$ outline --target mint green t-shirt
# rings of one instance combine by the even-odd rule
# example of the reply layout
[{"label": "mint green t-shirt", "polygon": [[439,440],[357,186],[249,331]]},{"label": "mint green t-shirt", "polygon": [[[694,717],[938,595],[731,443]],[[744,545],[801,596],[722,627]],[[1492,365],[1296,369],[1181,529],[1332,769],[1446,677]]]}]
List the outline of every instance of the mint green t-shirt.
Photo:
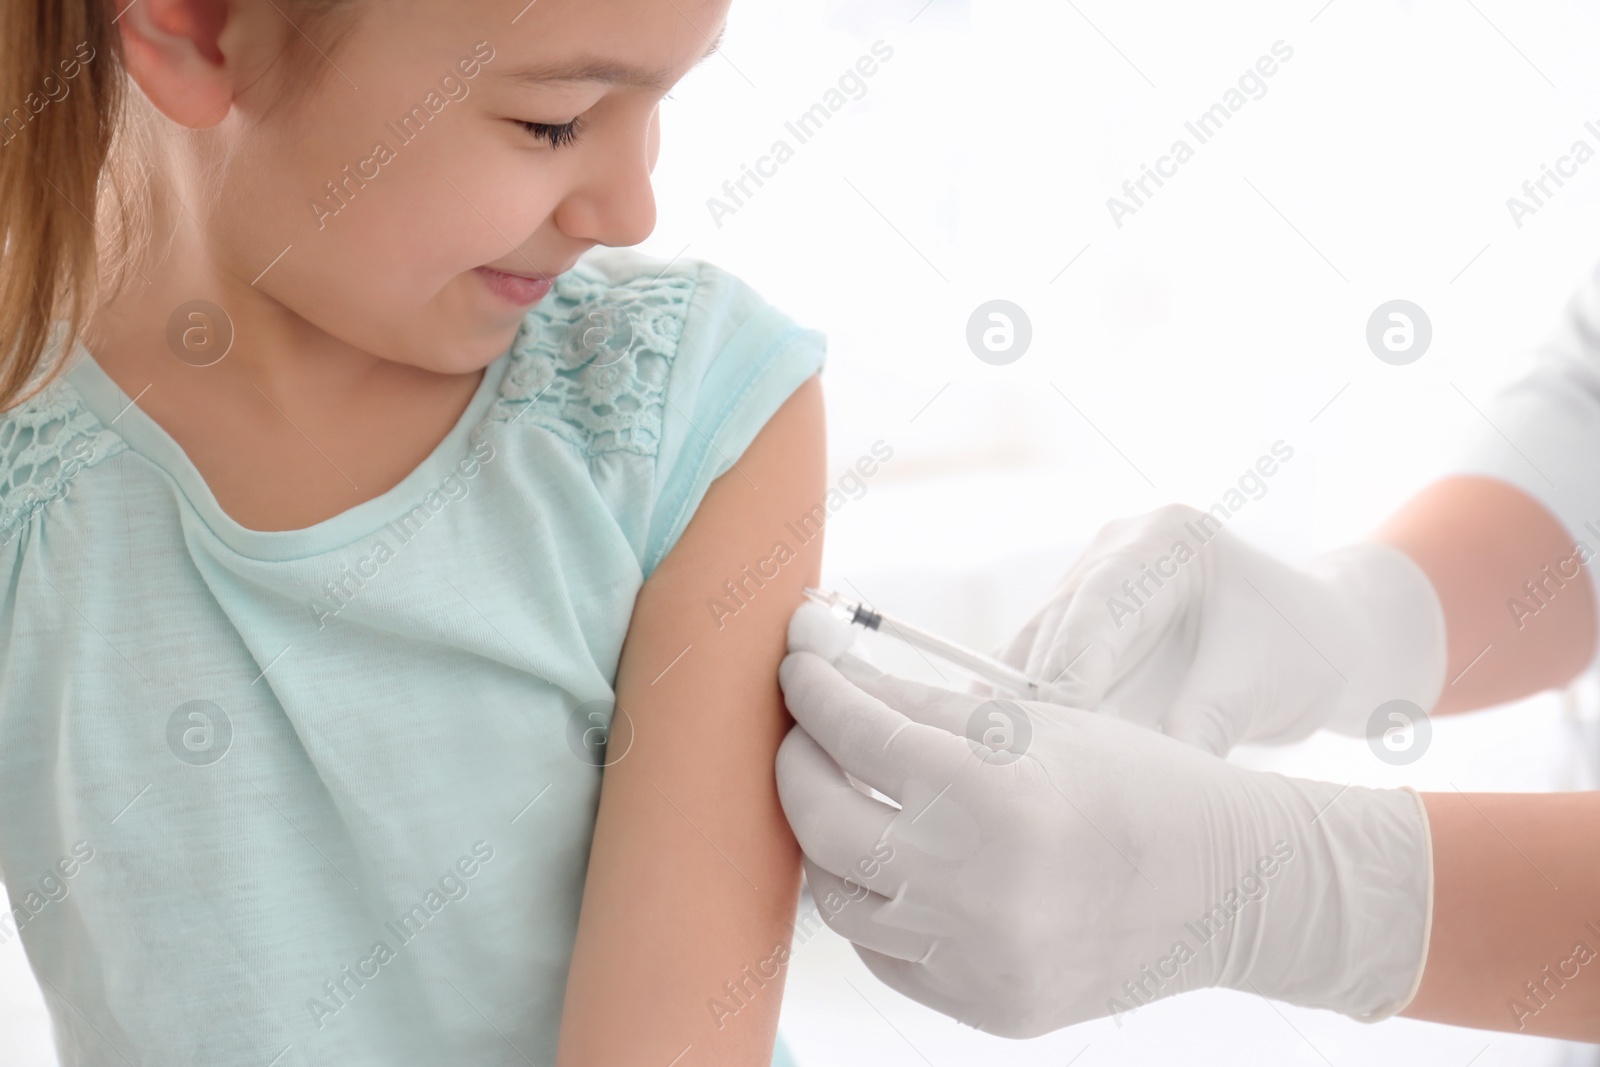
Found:
[{"label": "mint green t-shirt", "polygon": [[587,257],[528,315],[511,349],[490,366],[461,420],[422,464],[390,491],[304,530],[253,532],[228,518],[180,447],[123,393],[80,346],[63,378],[0,420],[0,870],[14,910],[0,919],[0,942],[20,935],[49,1007],[63,1064],[243,1067],[552,1063],[601,781],[601,749],[621,647],[640,585],[677,541],[711,482],[733,464],[771,415],[824,361],[821,335],[798,327],[737,279],[711,266],[608,251]]}]

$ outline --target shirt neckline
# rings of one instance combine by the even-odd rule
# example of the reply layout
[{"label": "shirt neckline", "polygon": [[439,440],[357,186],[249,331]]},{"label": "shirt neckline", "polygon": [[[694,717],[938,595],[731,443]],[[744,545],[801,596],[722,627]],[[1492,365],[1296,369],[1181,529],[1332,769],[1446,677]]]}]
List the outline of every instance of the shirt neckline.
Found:
[{"label": "shirt neckline", "polygon": [[388,491],[305,528],[276,531],[253,530],[238,523],[221,508],[208,485],[180,445],[153,419],[140,409],[103,369],[80,341],[75,345],[64,377],[102,424],[120,436],[129,448],[151,461],[176,484],[193,510],[214,536],[240,555],[260,560],[280,562],[309,557],[347,545],[376,532],[415,507],[453,470],[467,450],[468,438],[487,415],[498,394],[510,360],[509,349],[486,368],[470,402],[451,430],[419,465]]}]

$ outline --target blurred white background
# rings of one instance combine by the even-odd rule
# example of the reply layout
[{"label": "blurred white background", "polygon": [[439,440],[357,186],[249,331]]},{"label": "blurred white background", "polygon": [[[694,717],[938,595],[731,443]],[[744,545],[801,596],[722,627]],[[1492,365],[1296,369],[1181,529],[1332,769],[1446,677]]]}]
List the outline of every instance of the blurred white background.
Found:
[{"label": "blurred white background", "polygon": [[[1517,227],[1505,202],[1581,137],[1600,148],[1583,123],[1600,119],[1600,10],[1579,3],[1490,0],[1181,3],[1035,0],[853,0],[735,6],[726,47],[668,102],[653,253],[707,258],[744,275],[775,302],[829,334],[830,461],[837,477],[880,439],[895,455],[829,523],[826,585],[983,648],[1008,636],[1102,523],[1177,499],[1207,508],[1280,439],[1295,455],[1231,524],[1235,531],[1295,557],[1362,535],[1447,465],[1460,440],[1486,430],[1474,408],[1518,368],[1600,256],[1600,158]],[[1105,1020],[1032,1042],[1006,1042],[959,1027],[878,984],[840,938],[826,932],[796,951],[782,1026],[802,1065],[1390,1064],[1488,1067],[1600,1063],[1594,1048],[1399,1020],[1372,1026],[1223,991],[1162,1002],[1117,1025]],[[1431,749],[1408,768],[1383,765],[1362,742],[1322,736],[1285,752],[1239,751],[1236,760],[1334,780],[1472,791],[1594,787],[1594,747],[1555,695],[1436,724]],[[864,90],[733,213],[715,219],[706,201],[766,152],[878,40],[894,49]],[[1432,348],[1409,367],[1380,363],[1364,342],[1370,312],[1395,297],[1418,303],[1433,321]],[[996,367],[976,359],[964,336],[973,309],[995,297],[1019,304],[1032,320],[1033,344],[1018,362]],[[1280,40],[1293,54],[1205,145],[1185,129]],[[1105,203],[1182,136],[1196,155],[1117,228]],[[904,673],[937,680],[922,657],[891,647],[877,654]]]},{"label": "blurred white background", "polygon": [[[737,0],[725,46],[666,102],[653,254],[705,258],[743,275],[777,305],[829,334],[830,462],[837,476],[881,439],[895,454],[828,526],[827,583],[950,636],[989,648],[1014,629],[1100,524],[1177,499],[1207,508],[1280,439],[1295,455],[1231,524],[1236,532],[1293,556],[1361,535],[1447,464],[1455,441],[1483,427],[1475,409],[1550,327],[1600,251],[1600,158],[1588,165],[1518,229],[1505,202],[1572,145],[1600,115],[1600,9],[1572,0],[1320,0],[1210,4],[1097,0]],[[1010,1043],[959,1027],[878,984],[837,936],[824,931],[796,951],[782,1026],[802,1065],[1342,1064],[1483,1067],[1600,1063],[1594,1048],[1396,1020],[1373,1026],[1229,993],[1198,994],[1034,1041]],[[1240,751],[1237,760],[1336,780],[1474,791],[1594,788],[1592,732],[1552,696],[1436,724],[1431,749],[1405,769],[1379,763],[1362,742],[1320,737],[1284,752]],[[1279,40],[1294,51],[1252,99],[1119,229],[1105,203],[1186,130]],[[781,138],[879,40],[893,50],[864,89],[733,213],[716,218],[706,203]],[[0,950],[0,1062],[37,1067],[53,1063],[42,1005],[15,940]],[[1368,314],[1393,297],[1417,302],[1433,321],[1433,346],[1418,363],[1396,368],[1376,360],[1363,339]],[[994,297],[1018,303],[1032,320],[1033,344],[1018,362],[998,367],[977,360],[964,339],[969,315]],[[881,659],[907,673],[930,676],[921,659],[884,648]]]}]

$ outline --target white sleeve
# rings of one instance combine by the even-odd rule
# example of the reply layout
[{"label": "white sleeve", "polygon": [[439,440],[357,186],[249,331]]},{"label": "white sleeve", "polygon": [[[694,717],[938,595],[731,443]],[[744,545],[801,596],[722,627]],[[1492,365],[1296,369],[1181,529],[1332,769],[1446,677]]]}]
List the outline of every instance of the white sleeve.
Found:
[{"label": "white sleeve", "polygon": [[[1575,543],[1588,548],[1583,559],[1600,555],[1600,267],[1598,263],[1586,281],[1570,298],[1555,329],[1535,350],[1529,371],[1499,391],[1482,411],[1490,424],[1474,435],[1450,473],[1484,475],[1512,484],[1540,502],[1563,523]],[[1592,559],[1585,568],[1600,602],[1600,559]]]}]

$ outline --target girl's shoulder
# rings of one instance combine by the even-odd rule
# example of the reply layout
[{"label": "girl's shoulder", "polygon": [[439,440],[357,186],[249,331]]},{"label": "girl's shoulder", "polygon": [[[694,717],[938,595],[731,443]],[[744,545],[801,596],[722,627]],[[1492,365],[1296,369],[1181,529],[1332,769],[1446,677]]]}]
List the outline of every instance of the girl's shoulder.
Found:
[{"label": "girl's shoulder", "polygon": [[636,254],[609,252],[586,256],[577,267],[557,277],[549,295],[528,313],[510,350],[510,362],[491,418],[540,426],[562,437],[589,457],[618,451],[650,456],[659,448],[664,391],[702,268],[698,263],[655,264]]},{"label": "girl's shoulder", "polygon": [[741,384],[741,376],[772,354],[774,344],[805,334],[821,353],[820,335],[800,328],[737,277],[709,263],[693,259],[657,260],[629,250],[606,249],[590,253],[572,270],[557,278],[550,294],[528,314],[512,346],[508,368],[492,418],[538,424],[564,438],[590,458],[613,451],[657,457],[671,409],[688,399],[698,407],[708,400],[736,401],[737,396],[715,397]]},{"label": "girl's shoulder", "polygon": [[710,264],[681,258],[663,262],[628,250],[590,252],[577,267],[557,278],[550,294],[529,313],[515,341],[490,419],[542,428],[567,443],[585,459],[604,496],[617,502],[623,526],[636,531],[646,574],[665,555],[687,523],[713,479],[728,471],[785,398],[823,366],[826,345],[820,332],[800,326],[738,277]]},{"label": "girl's shoulder", "polygon": [[21,404],[0,414],[0,547],[13,540],[37,510],[68,493],[75,478],[85,470],[127,448],[120,436],[103,424],[66,381],[63,373]]}]

